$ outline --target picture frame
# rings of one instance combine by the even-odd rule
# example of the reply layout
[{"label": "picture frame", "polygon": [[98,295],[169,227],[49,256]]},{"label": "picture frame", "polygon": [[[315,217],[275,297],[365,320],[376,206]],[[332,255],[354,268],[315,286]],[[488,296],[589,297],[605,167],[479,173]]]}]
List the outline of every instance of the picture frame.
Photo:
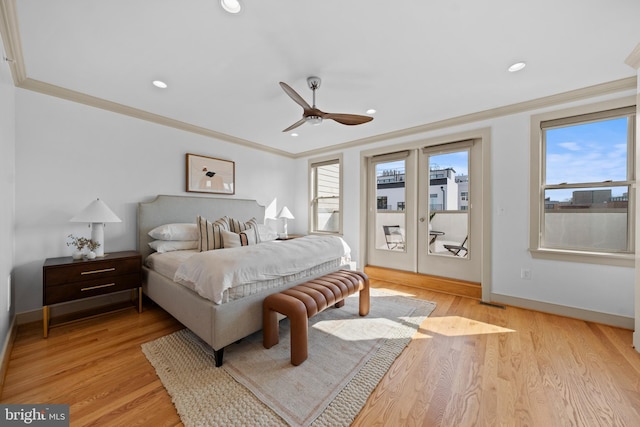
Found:
[{"label": "picture frame", "polygon": [[228,160],[189,153],[186,154],[186,192],[222,194],[227,194],[231,195],[235,194],[235,162]]}]

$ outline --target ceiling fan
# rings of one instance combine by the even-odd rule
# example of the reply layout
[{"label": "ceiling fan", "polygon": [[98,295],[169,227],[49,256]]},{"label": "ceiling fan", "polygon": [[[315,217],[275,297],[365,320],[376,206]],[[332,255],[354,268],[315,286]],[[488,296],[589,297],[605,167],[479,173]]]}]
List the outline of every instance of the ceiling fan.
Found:
[{"label": "ceiling fan", "polygon": [[303,108],[303,117],[294,124],[283,130],[283,132],[289,131],[305,123],[309,123],[314,125],[318,125],[325,119],[330,119],[345,125],[359,125],[373,120],[373,117],[361,115],[350,114],[328,113],[322,111],[316,108],[315,101],[316,90],[320,87],[321,81],[319,77],[307,77],[307,82],[309,87],[313,92],[313,105],[311,106],[296,92],[290,86],[283,82],[279,83],[287,95]]}]

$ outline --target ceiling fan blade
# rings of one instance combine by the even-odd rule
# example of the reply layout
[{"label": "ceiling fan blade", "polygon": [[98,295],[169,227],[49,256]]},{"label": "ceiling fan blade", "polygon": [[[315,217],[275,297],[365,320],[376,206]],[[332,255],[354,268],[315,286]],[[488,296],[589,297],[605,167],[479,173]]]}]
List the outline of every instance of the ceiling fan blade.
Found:
[{"label": "ceiling fan blade", "polygon": [[373,120],[373,117],[360,115],[350,114],[342,114],[328,113],[324,113],[322,117],[325,119],[331,119],[345,125],[357,125],[361,124],[366,123]]},{"label": "ceiling fan blade", "polygon": [[311,107],[298,93],[285,83],[283,82],[279,82],[280,85],[288,96],[290,97],[298,104],[304,109],[311,109]]},{"label": "ceiling fan blade", "polygon": [[303,118],[298,121],[292,125],[282,131],[283,132],[287,132],[291,130],[300,126],[306,122],[306,118],[303,117]]}]

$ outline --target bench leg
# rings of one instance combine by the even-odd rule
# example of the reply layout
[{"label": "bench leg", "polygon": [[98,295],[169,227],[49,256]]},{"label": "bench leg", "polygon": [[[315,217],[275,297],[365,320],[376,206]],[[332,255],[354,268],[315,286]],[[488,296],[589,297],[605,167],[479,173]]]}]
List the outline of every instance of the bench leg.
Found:
[{"label": "bench leg", "polygon": [[264,307],[263,312],[263,346],[268,349],[275,345],[279,343],[279,323],[277,317],[277,312],[269,308]]},{"label": "bench leg", "polygon": [[364,280],[359,293],[359,316],[365,316],[369,314],[370,308],[370,296],[369,279]]},{"label": "bench leg", "polygon": [[291,363],[296,366],[300,364],[306,360],[308,356],[308,319],[307,310],[305,304],[298,299],[288,295],[282,294],[273,294],[265,298],[263,305],[263,346],[268,349],[279,342],[279,325],[277,313],[281,313],[289,318],[291,333]]},{"label": "bench leg", "polygon": [[298,311],[289,315],[291,334],[291,364],[298,366],[308,358],[308,320],[306,314]]}]

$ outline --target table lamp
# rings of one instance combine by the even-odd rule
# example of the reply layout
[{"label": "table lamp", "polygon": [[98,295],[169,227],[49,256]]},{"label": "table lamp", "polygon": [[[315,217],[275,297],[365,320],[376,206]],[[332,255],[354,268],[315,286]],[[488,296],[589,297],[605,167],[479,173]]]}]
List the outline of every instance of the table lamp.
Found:
[{"label": "table lamp", "polygon": [[295,219],[295,218],[286,206],[282,208],[282,209],[278,215],[278,218],[283,218],[284,222],[284,229],[283,227],[284,234],[284,238],[288,238],[287,225],[287,220],[290,219]]},{"label": "table lamp", "polygon": [[102,201],[97,199],[92,202],[82,211],[70,220],[72,222],[86,222],[90,224],[92,230],[91,235],[91,239],[95,242],[99,243],[99,247],[94,251],[97,257],[104,257],[104,227],[105,223],[109,223],[122,222],[120,218]]}]

